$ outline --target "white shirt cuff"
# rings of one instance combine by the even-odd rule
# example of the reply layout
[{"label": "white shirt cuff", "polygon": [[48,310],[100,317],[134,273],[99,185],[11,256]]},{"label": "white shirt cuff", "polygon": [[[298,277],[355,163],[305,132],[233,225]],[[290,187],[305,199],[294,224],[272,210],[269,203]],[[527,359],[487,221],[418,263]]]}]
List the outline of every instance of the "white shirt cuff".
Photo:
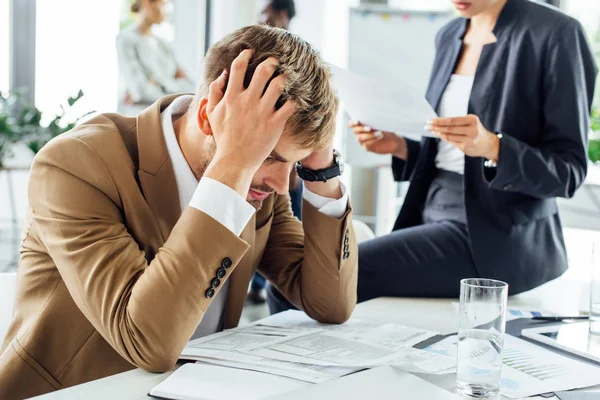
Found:
[{"label": "white shirt cuff", "polygon": [[348,196],[346,188],[344,184],[340,182],[340,189],[343,196],[339,199],[335,199],[322,196],[308,190],[304,185],[303,198],[322,213],[331,217],[340,219],[346,213],[348,205]]},{"label": "white shirt cuff", "polygon": [[239,236],[242,232],[255,212],[255,208],[252,206],[234,190],[226,185],[220,182],[210,178],[203,177],[200,180],[189,205],[205,213],[223,225],[236,235]]}]

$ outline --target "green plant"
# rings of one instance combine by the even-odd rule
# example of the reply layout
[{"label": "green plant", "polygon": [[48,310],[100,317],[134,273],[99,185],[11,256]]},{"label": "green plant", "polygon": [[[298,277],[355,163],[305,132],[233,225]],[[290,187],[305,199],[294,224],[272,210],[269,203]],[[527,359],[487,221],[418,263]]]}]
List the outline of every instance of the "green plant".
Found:
[{"label": "green plant", "polygon": [[42,126],[42,113],[34,106],[27,103],[24,99],[22,90],[10,91],[6,96],[0,93],[0,168],[5,159],[11,155],[11,148],[15,143],[22,142],[35,154],[49,141],[60,134],[73,128],[78,121],[91,113],[91,111],[71,122],[64,121],[68,110],[76,104],[85,94],[80,90],[75,97],[68,97],[66,106],[60,105],[61,112],[53,117],[47,126]]},{"label": "green plant", "polygon": [[[588,150],[588,156],[590,160],[594,163],[600,161],[600,139],[593,138],[589,141]],[[591,128],[592,132],[596,133],[600,133],[600,109],[597,108],[592,111],[591,118]]]}]

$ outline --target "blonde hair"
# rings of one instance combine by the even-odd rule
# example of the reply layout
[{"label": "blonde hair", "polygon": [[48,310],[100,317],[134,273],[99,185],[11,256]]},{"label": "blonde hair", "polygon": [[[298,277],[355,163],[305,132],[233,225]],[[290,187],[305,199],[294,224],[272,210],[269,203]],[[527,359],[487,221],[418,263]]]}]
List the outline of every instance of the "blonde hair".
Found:
[{"label": "blonde hair", "polygon": [[261,25],[256,25],[239,29],[225,37],[210,48],[205,59],[203,83],[197,95],[197,99],[208,94],[208,85],[219,77],[223,70],[229,70],[234,59],[245,49],[252,49],[254,52],[246,73],[244,84],[247,87],[257,66],[269,57],[275,57],[279,62],[279,67],[273,76],[284,74],[287,82],[282,95],[276,104],[276,108],[280,107],[288,100],[294,102],[296,111],[287,121],[285,132],[293,136],[297,144],[305,148],[318,150],[324,148],[332,142],[335,131],[335,120],[338,107],[338,99],[331,82],[331,72],[315,50],[303,39],[282,29]]}]

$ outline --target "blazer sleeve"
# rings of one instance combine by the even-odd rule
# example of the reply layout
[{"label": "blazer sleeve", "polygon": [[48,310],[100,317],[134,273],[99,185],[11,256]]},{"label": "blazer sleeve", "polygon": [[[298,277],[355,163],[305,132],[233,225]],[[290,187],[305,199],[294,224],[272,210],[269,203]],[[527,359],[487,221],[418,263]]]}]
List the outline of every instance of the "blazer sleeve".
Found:
[{"label": "blazer sleeve", "polygon": [[403,160],[396,157],[392,155],[392,169],[394,180],[398,182],[405,181],[409,181],[411,177],[415,167],[416,163],[420,153],[420,143],[409,139],[405,139],[407,144],[408,150],[408,155],[407,160]]},{"label": "blazer sleeve", "polygon": [[572,197],[577,189],[584,181],[587,171],[587,143],[590,126],[590,113],[597,71],[593,56],[581,25],[576,20],[569,20],[562,26],[557,28],[549,39],[543,66],[544,71],[543,90],[543,112],[545,123],[539,143],[534,146],[525,143],[511,136],[509,132],[502,132],[498,166],[495,171],[485,171],[490,187],[499,190],[517,192],[538,198]]},{"label": "blazer sleeve", "polygon": [[[146,255],[126,227],[119,193],[107,169],[95,151],[79,138],[61,137],[50,142],[37,156],[32,167],[29,185],[29,199],[39,240],[53,260],[70,294],[80,310],[100,334],[122,357],[135,366],[154,372],[163,372],[171,369],[212,301],[205,294],[223,259],[229,258],[232,264],[227,270],[228,277],[250,246],[224,226],[195,208],[187,207],[173,229],[168,239],[151,260],[146,260]],[[215,294],[225,285],[220,285]]]},{"label": "blazer sleeve", "polygon": [[322,323],[343,323],[349,318],[356,304],[357,298],[358,249],[351,221],[351,212],[350,207],[341,219],[330,217],[320,212],[304,199],[303,204],[303,222],[293,217],[289,195],[276,197],[271,229],[265,250],[259,266],[259,272],[275,285],[292,304],[303,310],[312,318]]},{"label": "blazer sleeve", "polygon": [[150,78],[147,73],[136,51],[136,45],[133,39],[124,35],[118,35],[116,42],[117,54],[119,73],[121,76],[121,80],[124,84],[125,90],[131,97],[135,103],[152,103],[166,94],[160,85],[150,82]]}]

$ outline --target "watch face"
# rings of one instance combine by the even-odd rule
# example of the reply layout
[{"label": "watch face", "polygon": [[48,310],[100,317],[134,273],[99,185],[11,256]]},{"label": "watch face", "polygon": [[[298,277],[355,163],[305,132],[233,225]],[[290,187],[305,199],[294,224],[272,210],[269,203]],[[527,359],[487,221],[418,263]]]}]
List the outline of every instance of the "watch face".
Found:
[{"label": "watch face", "polygon": [[341,154],[341,153],[334,149],[334,157],[337,164],[338,164],[340,176],[344,171],[345,167],[345,163],[342,155]]}]

